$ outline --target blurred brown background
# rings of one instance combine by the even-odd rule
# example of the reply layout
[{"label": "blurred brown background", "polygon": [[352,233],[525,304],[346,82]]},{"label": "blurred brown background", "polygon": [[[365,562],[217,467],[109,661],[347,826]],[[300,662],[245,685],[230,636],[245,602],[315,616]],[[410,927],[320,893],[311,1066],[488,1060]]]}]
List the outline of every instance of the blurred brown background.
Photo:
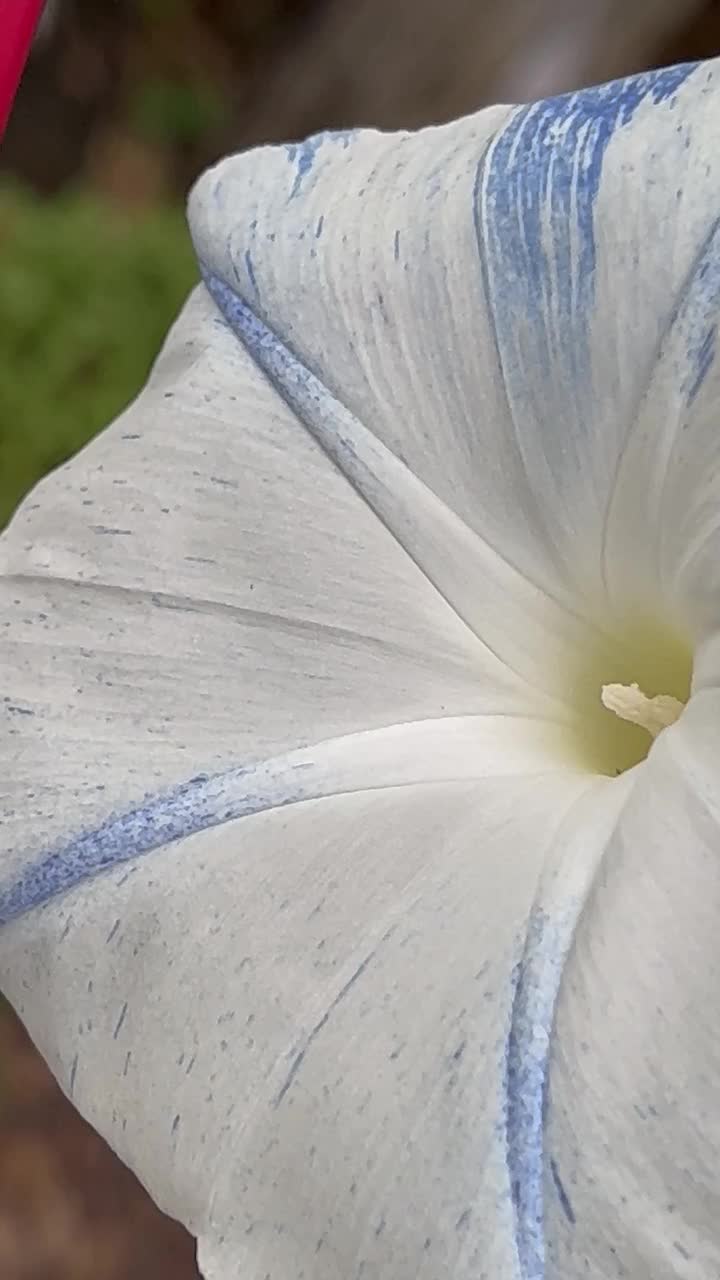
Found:
[{"label": "blurred brown background", "polygon": [[[8,367],[31,370],[0,396],[0,523],[33,479],[81,444],[135,390],[193,273],[179,212],[184,194],[196,172],[224,151],[342,125],[416,126],[468,112],[490,101],[527,99],[664,63],[720,54],[720,3],[697,0],[237,0],[50,0],[0,156],[0,224],[0,324]],[[11,1014],[0,1014],[0,1280],[191,1280],[195,1275],[192,1241],[155,1211],[133,1179],[64,1101]],[[137,328],[138,298],[154,301],[154,327]],[[109,260],[120,259],[116,278],[106,276]],[[92,320],[79,328],[75,317],[88,311]],[[93,310],[95,291],[102,294],[104,309]],[[57,277],[57,305],[47,282]],[[172,225],[177,247],[166,251]]]},{"label": "blurred brown background", "polygon": [[526,100],[666,62],[713,55],[720,46],[720,6],[712,0],[444,0],[169,0],[50,0],[2,150],[2,169],[17,174],[46,195],[81,179],[122,202],[181,195],[201,168],[227,150],[304,135],[322,128],[367,124],[390,128],[423,126],[471,111],[488,102]]}]

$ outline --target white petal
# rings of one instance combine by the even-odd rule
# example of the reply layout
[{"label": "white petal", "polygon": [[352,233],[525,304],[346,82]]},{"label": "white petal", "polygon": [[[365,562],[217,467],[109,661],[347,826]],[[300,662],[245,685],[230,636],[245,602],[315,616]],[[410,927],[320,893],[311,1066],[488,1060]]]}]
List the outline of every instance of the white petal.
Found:
[{"label": "white petal", "polygon": [[[200,288],[173,333],[148,388],[127,413],[73,462],[49,478],[31,495],[0,543],[3,646],[0,661],[4,698],[0,761],[5,854],[0,889],[3,911],[12,913],[135,847],[151,848],[168,836],[167,804],[174,805],[174,836],[188,830],[188,808],[212,820],[199,801],[197,777],[233,774],[232,804],[261,808],[264,760],[276,779],[272,804],[297,793],[297,774],[283,764],[286,753],[347,735],[400,723],[482,714],[541,715],[549,707],[489,654],[275,395]],[[130,812],[144,833],[108,839],[108,819]],[[322,766],[306,794],[332,792],[332,777]],[[528,719],[529,742],[538,742],[543,731]],[[508,761],[499,724],[496,757]],[[426,759],[419,776],[433,777],[433,758]],[[79,836],[87,857],[69,856]],[[29,868],[33,883],[12,874]]]},{"label": "white petal", "polygon": [[717,1095],[720,1054],[717,1027],[717,996],[720,983],[718,924],[720,917],[720,694],[706,691],[693,698],[679,721],[659,736],[632,789],[604,858],[602,872],[584,910],[560,990],[548,1098],[545,1149],[549,1272],[560,1280],[573,1280],[583,1271],[591,1275],[627,1275],[643,1280],[668,1280],[691,1275],[709,1279],[720,1274],[720,1192],[717,1175],[720,1129]]},{"label": "white petal", "polygon": [[[715,216],[717,177],[715,138],[720,107],[717,63],[666,68],[522,108],[495,140],[485,159],[480,208],[490,294],[515,434],[544,529],[566,574],[591,609],[620,561],[636,592],[643,584],[643,566],[632,576],[637,541],[618,535],[611,555],[605,546],[614,488],[623,475],[629,436],[653,372],[660,343],[675,317],[680,296],[695,272]],[[646,468],[635,469],[628,494],[641,510],[648,480]],[[657,533],[655,523],[637,523],[640,554]],[[694,352],[693,381],[698,368],[698,345]]]},{"label": "white petal", "polygon": [[473,199],[477,164],[511,109],[493,108],[456,124],[415,133],[383,134],[370,130],[321,135],[302,144],[260,149],[224,160],[197,183],[189,204],[190,225],[202,264],[242,299],[255,316],[237,315],[243,338],[263,364],[272,355],[262,325],[296,358],[297,372],[288,367],[271,370],[282,389],[297,396],[304,371],[311,371],[329,394],[471,528],[476,528],[477,506],[484,493],[496,505],[495,486],[512,491],[514,458],[505,445],[507,417],[503,385],[494,353],[490,320],[483,298]]},{"label": "white petal", "polygon": [[227,160],[200,180],[190,201],[190,224],[210,289],[235,332],[321,446],[458,613],[487,646],[528,682],[560,699],[566,692],[566,673],[575,656],[598,641],[562,582],[514,440],[495,344],[493,315],[485,297],[477,218],[477,179],[488,144],[507,113],[496,109],[459,124],[414,135],[365,133],[322,136],[300,147],[266,148]]},{"label": "white petal", "polygon": [[608,517],[605,557],[606,579],[610,593],[620,605],[644,599],[646,609],[657,612],[659,600],[665,613],[684,629],[694,646],[707,641],[720,622],[718,537],[720,526],[720,453],[717,406],[720,393],[720,370],[716,358],[717,315],[720,302],[720,225],[711,206],[712,224],[688,275],[662,343],[648,389],[627,440]]},{"label": "white petal", "polygon": [[[626,531],[617,536],[609,514],[628,439],[664,333],[710,225],[714,186],[716,68],[687,66],[651,73],[513,111],[492,109],[455,124],[414,134],[328,133],[296,146],[268,147],[226,160],[197,183],[190,207],[192,233],[212,291],[237,333],[316,438],[473,630],[521,676],[561,697],[563,672],[607,631],[605,666],[614,666],[612,650],[630,599],[656,602],[643,569],[643,548],[652,548],[657,526],[646,523],[621,603],[612,580]],[[606,609],[609,588],[617,608]]]},{"label": "white petal", "polygon": [[480,1272],[521,1280],[529,1238],[516,1232],[517,1213],[525,1226],[541,1172],[537,1135],[554,1000],[565,951],[627,784],[555,777],[394,786],[269,810],[201,833],[88,883],[0,930],[0,970],[5,988],[74,1102],[137,1172],[160,1204],[200,1236],[200,1260],[209,1280],[305,1273],[322,1280],[365,1273],[381,1280],[436,1280],[440,1274],[469,1280]]},{"label": "white petal", "polygon": [[[460,612],[494,649],[504,645],[510,658],[516,626],[495,637],[503,597],[518,597],[525,615],[555,628],[568,648],[586,642],[562,610],[598,617],[605,588],[603,558],[606,521],[620,459],[676,302],[709,230],[715,198],[716,66],[667,69],[508,112],[497,108],[449,126],[412,135],[322,135],[299,146],[267,148],[225,161],[200,181],[189,206],[194,237],[219,302],[250,350],[389,526],[406,538],[402,517],[409,504],[414,517],[411,545]],[[438,556],[435,525],[422,530],[409,482],[399,503],[398,459],[482,540],[462,556],[464,576],[459,583]],[[513,568],[557,602],[540,608]]]},{"label": "white petal", "polygon": [[[353,1274],[363,1261],[382,1280],[488,1273],[518,1280],[541,1274],[544,1171],[551,1253],[560,1268],[579,1257],[559,1218],[575,1128],[598,1143],[596,1117],[556,1108],[543,1146],[543,1109],[556,994],[574,929],[623,803],[638,831],[655,802],[679,834],[666,762],[674,744],[693,743],[704,691],[656,745],[647,768],[610,784],[549,772],[560,757],[553,724],[569,663],[590,636],[588,599],[600,580],[606,516],[612,594],[624,497],[638,488],[621,457],[628,430],[707,224],[713,167],[701,140],[713,130],[713,69],[668,72],[513,113],[502,110],[413,138],[358,134],[240,158],[202,182],[193,204],[195,231],[213,294],[247,350],[198,291],[142,399],[109,433],[32,496],[2,542],[4,734],[0,748],[4,841],[0,918],[27,913],[0,931],[1,980],[78,1104],[135,1166],[161,1202],[199,1232],[209,1280],[288,1271],[301,1258],[317,1280]],[[562,992],[550,1094],[557,1098],[565,1061],[577,1065],[589,1001],[572,976],[608,933],[617,954],[634,934],[604,910],[603,884],[586,915]],[[692,782],[709,804],[718,744],[703,721]],[[667,181],[684,155],[687,194],[668,207]],[[701,881],[709,844],[703,833],[691,851]],[[635,1021],[632,1066],[647,1064]],[[643,195],[619,221],[633,184]],[[651,526],[637,563],[650,563]],[[648,207],[666,236],[652,239]],[[592,1224],[592,1189],[579,1192]],[[612,849],[626,850],[624,818]],[[615,1016],[607,997],[597,1027]]]}]

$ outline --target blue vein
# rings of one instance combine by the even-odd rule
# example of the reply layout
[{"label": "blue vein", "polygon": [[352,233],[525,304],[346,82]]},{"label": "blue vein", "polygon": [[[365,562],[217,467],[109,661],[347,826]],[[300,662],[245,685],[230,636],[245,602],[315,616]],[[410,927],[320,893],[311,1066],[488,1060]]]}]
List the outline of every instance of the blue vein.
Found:
[{"label": "blue vein", "polygon": [[214,775],[200,774],[121,813],[113,813],[99,825],[59,844],[23,870],[16,880],[0,891],[0,925],[20,916],[100,872],[212,827],[269,809],[296,803],[323,793],[323,786],[315,770],[314,786],[307,779],[308,770],[313,770],[313,760],[281,756],[252,766],[234,768]]}]

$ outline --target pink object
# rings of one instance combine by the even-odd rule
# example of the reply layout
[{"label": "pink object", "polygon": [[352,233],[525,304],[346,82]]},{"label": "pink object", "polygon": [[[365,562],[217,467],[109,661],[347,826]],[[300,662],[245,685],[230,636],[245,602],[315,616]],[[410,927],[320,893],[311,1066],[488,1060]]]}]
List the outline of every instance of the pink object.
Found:
[{"label": "pink object", "polygon": [[30,47],[34,31],[42,11],[44,0],[0,0],[0,140],[3,135]]}]

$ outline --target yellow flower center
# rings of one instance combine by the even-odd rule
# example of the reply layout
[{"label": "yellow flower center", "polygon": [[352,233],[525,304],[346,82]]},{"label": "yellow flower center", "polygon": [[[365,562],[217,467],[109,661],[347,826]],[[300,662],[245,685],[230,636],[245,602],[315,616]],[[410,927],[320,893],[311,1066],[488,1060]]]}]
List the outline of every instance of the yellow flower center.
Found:
[{"label": "yellow flower center", "polygon": [[572,703],[578,716],[573,734],[573,754],[592,772],[615,776],[634,766],[645,758],[656,735],[677,719],[689,697],[692,672],[692,647],[679,629],[656,617],[627,617],[616,620],[610,633],[606,629],[591,651],[580,655],[576,669],[568,672]]}]

